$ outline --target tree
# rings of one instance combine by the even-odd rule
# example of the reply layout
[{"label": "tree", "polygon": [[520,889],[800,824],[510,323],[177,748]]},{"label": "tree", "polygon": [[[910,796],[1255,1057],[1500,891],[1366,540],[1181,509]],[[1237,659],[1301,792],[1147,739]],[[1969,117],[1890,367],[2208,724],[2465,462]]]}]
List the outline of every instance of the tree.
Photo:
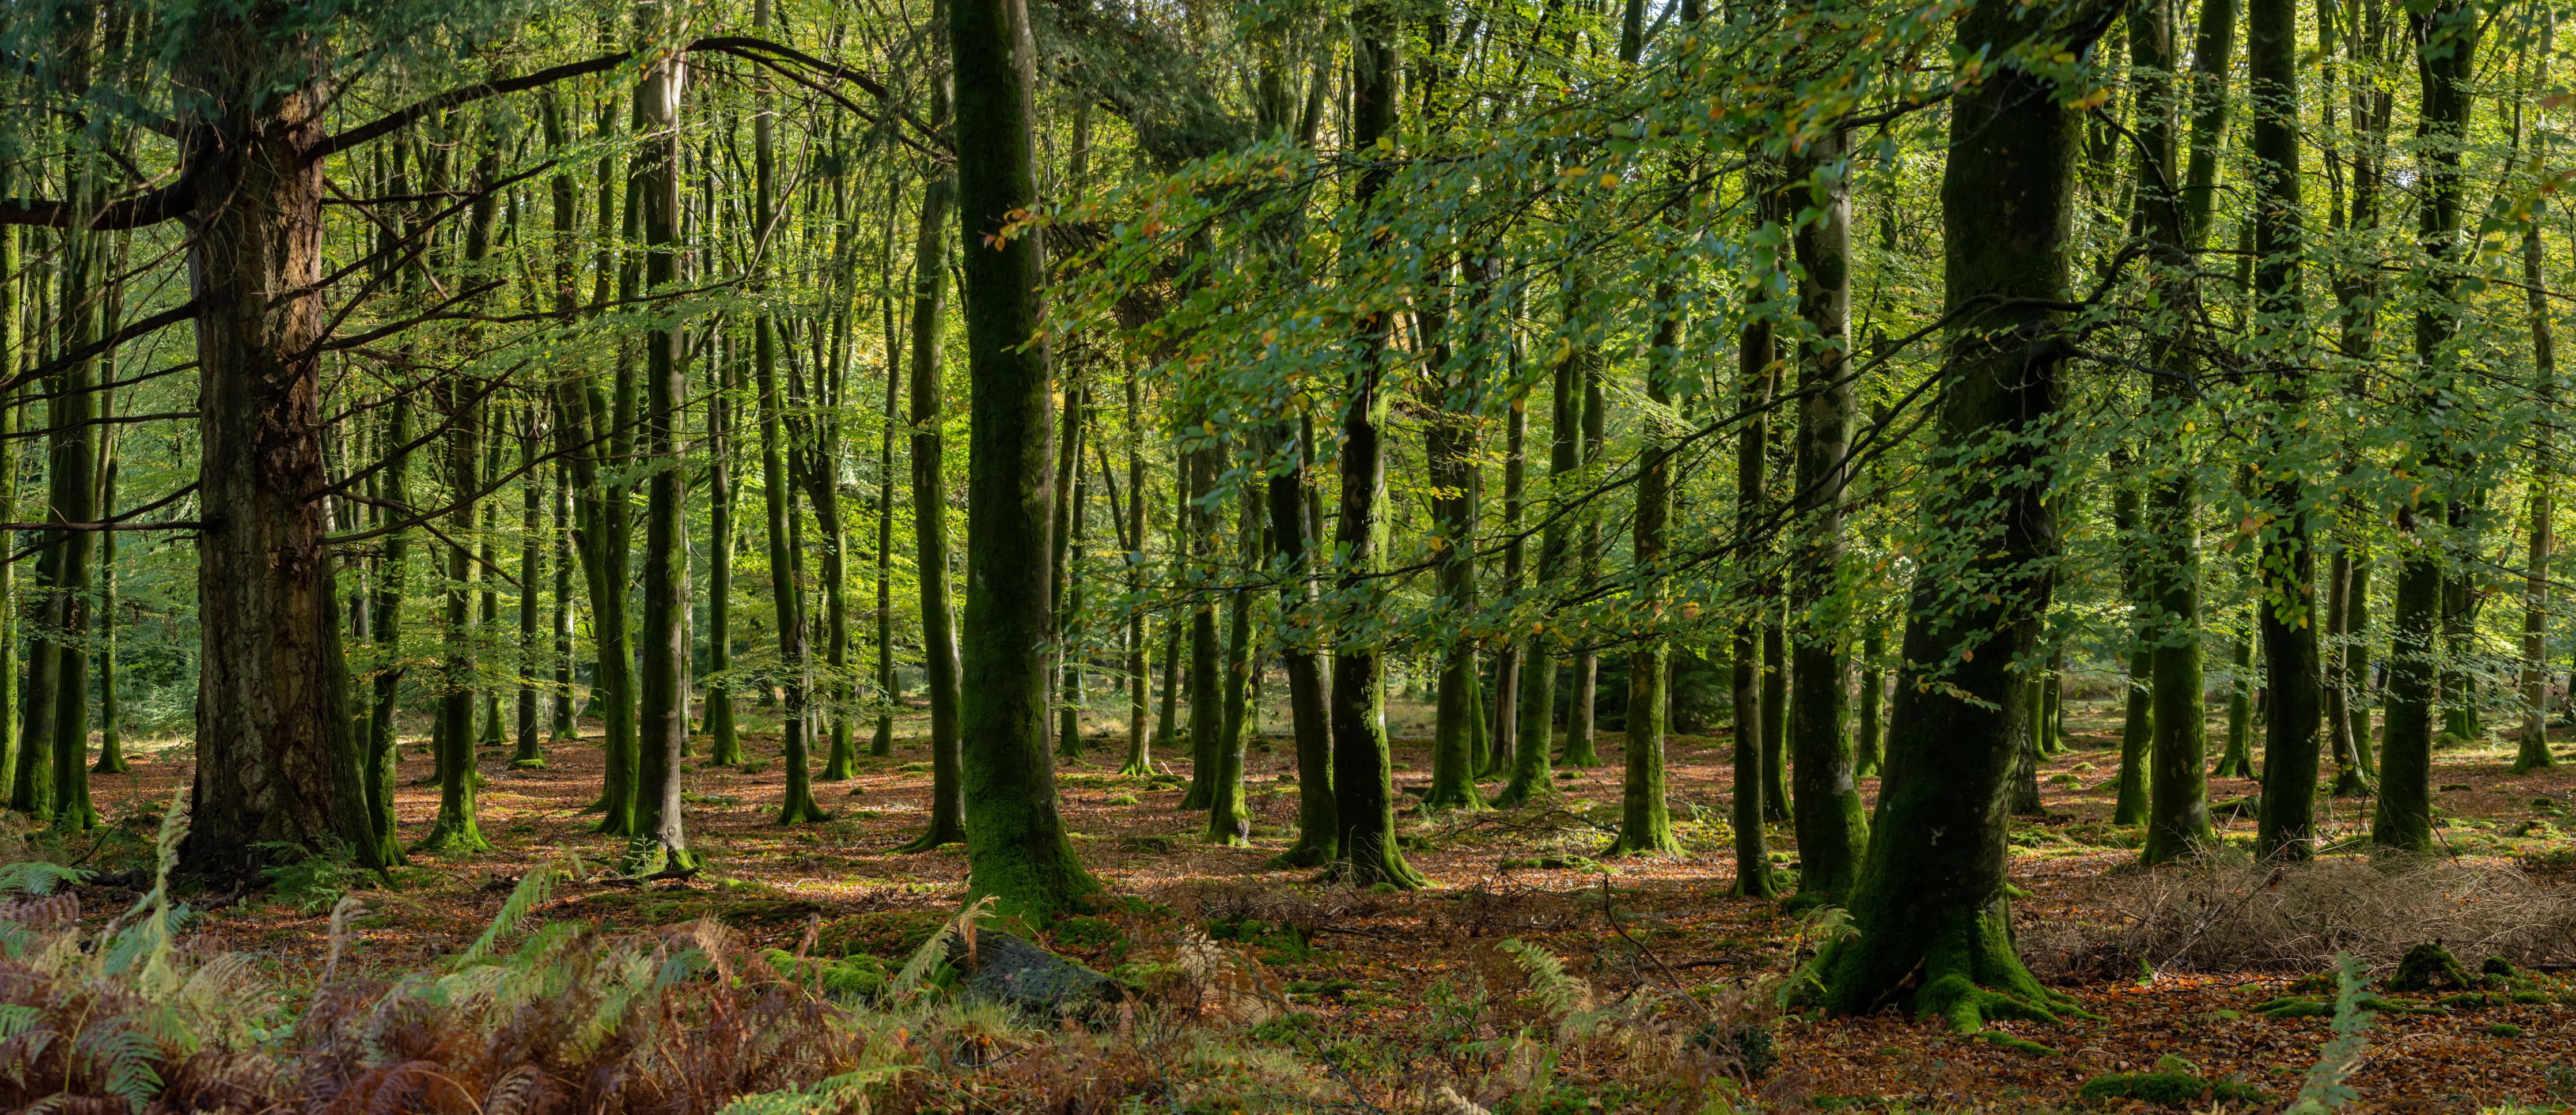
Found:
[{"label": "tree", "polygon": [[2039,985],[2014,953],[2005,912],[2006,776],[2032,715],[2022,674],[2034,668],[2053,580],[2056,542],[2046,453],[2060,402],[2057,374],[2066,354],[2057,304],[2067,300],[2071,204],[2080,140],[2069,96],[2052,78],[2015,59],[2084,49],[2118,13],[2107,3],[2039,7],[1981,0],[1956,24],[1958,49],[1997,61],[1955,96],[1942,196],[1946,307],[1951,322],[1936,433],[1944,482],[1926,503],[1925,522],[1938,523],[1909,607],[1904,654],[1914,678],[1901,680],[1876,829],[1847,904],[1856,933],[1827,946],[1814,960],[1812,997],[1833,1011],[1862,1012],[1909,990],[1913,1007],[1974,1031],[1989,1017],[2053,1018],[2073,1003]]},{"label": "tree", "polygon": [[1004,910],[1034,918],[1066,908],[1100,886],[1079,864],[1057,815],[1051,758],[1045,744],[1051,484],[1051,379],[1048,350],[1038,334],[1044,270],[1038,233],[1014,226],[1015,216],[1037,203],[1031,129],[1034,51],[1024,0],[950,0],[949,33],[954,78],[964,301],[970,362],[968,588],[962,626],[962,689],[978,695],[962,709],[964,791],[972,891],[996,897]]},{"label": "tree", "polygon": [[[1428,881],[1403,858],[1395,833],[1390,758],[1384,723],[1383,622],[1370,604],[1384,592],[1374,575],[1383,566],[1387,527],[1383,505],[1386,478],[1383,428],[1389,399],[1384,385],[1390,317],[1383,311],[1364,315],[1348,371],[1349,390],[1343,401],[1340,455],[1340,514],[1335,541],[1342,557],[1338,588],[1346,609],[1336,646],[1330,699],[1338,838],[1345,879],[1364,886],[1383,882],[1408,890]],[[1364,153],[1378,150],[1382,136],[1392,142],[1401,50],[1393,12],[1381,3],[1365,3],[1353,11],[1352,147]],[[1391,169],[1375,154],[1366,154],[1354,202],[1364,210],[1382,200]]]}]

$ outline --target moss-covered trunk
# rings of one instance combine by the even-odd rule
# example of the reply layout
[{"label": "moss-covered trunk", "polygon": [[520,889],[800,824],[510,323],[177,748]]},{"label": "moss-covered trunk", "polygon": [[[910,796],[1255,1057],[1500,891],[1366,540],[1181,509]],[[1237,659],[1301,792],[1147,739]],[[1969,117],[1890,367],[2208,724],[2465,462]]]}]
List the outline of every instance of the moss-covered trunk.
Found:
[{"label": "moss-covered trunk", "polygon": [[971,889],[997,898],[1003,912],[1036,919],[1100,889],[1075,856],[1057,812],[1052,758],[1045,745],[1051,495],[1051,377],[1049,352],[1038,328],[1045,272],[1038,232],[999,236],[1017,214],[1038,206],[1032,137],[1035,51],[1023,0],[953,0],[948,21],[955,81],[959,193],[970,383],[967,596],[962,626],[963,691],[975,694],[961,715]]},{"label": "moss-covered trunk", "polygon": [[2080,145],[2076,114],[2054,82],[2008,61],[2027,43],[2040,51],[2082,50],[2111,18],[2107,6],[2035,8],[2003,0],[1980,0],[1957,25],[1959,49],[2000,61],[1956,95],[1943,187],[1946,304],[1952,315],[1934,460],[1945,474],[1924,510],[1924,568],[1915,581],[1902,655],[1925,684],[1901,683],[1876,831],[1848,904],[1856,934],[1830,945],[1815,961],[1814,997],[1835,1011],[1866,1012],[1897,995],[1967,1031],[1996,1015],[2046,1016],[2069,1004],[2040,986],[2014,954],[2005,907],[2006,778],[2029,727],[2027,671],[2034,669],[2057,550],[2050,456],[2060,397],[2061,313],[2049,307],[2066,300],[2071,202]]}]

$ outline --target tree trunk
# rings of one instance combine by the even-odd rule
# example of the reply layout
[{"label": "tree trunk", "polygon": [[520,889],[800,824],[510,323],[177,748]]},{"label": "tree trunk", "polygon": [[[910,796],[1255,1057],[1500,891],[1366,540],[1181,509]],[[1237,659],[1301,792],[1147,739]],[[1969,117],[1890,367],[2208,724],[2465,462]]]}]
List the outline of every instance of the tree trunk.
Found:
[{"label": "tree trunk", "polygon": [[707,483],[709,507],[706,661],[711,680],[705,685],[703,719],[709,742],[709,766],[738,766],[743,760],[730,677],[732,564],[735,546],[734,491],[732,472],[735,393],[738,377],[735,350],[730,346],[712,362],[713,387],[706,404]]},{"label": "tree trunk", "polygon": [[[2456,526],[2466,510],[2436,482],[2419,503],[2398,509],[2400,567],[2396,581],[2378,801],[2371,836],[2376,845],[2425,853],[2433,847],[2430,775],[2436,705],[2445,698],[2437,638],[2445,621],[2446,555],[2442,541],[2417,533],[2416,523],[2449,519]],[[2481,18],[2476,8],[2455,1],[2408,13],[2414,42],[2442,44],[2416,52],[2421,94],[2418,136],[2423,141],[2422,198],[2418,211],[2425,301],[2415,320],[2416,355],[2432,376],[2418,404],[2428,425],[2440,430],[2451,405],[2448,385],[2459,379],[2455,356],[2447,352],[2461,313],[2454,269],[2461,263],[2461,148],[2473,100],[2467,86]],[[2413,449],[2419,467],[2438,481],[2457,468],[2457,448],[2440,441]]]},{"label": "tree trunk", "polygon": [[[1245,796],[1243,778],[1247,729],[1257,735],[1257,707],[1248,707],[1253,667],[1251,651],[1253,639],[1252,611],[1253,589],[1240,583],[1229,589],[1222,723],[1215,756],[1217,762],[1204,841],[1233,847],[1249,845],[1252,814]],[[1236,543],[1240,562],[1239,575],[1259,566],[1265,549],[1258,529],[1260,504],[1256,494],[1247,489],[1242,493]]]},{"label": "tree trunk", "polygon": [[[2049,441],[2059,405],[2062,313],[2048,307],[2066,300],[2072,197],[2080,144],[2077,116],[2053,81],[2005,62],[1956,95],[1943,189],[1947,308],[1954,316],[1936,432],[1949,482],[1927,486],[1925,569],[1917,574],[1903,653],[1915,671],[1937,671],[1944,685],[1901,684],[1875,835],[1849,903],[1854,930],[1817,956],[1815,998],[1837,1012],[1867,1012],[1909,989],[1912,1008],[1974,1031],[1990,1016],[2049,1017],[2073,1003],[2039,985],[2014,954],[2005,904],[2006,779],[2033,712],[2018,666],[2036,653],[2051,590],[2049,568],[2056,554]],[[2041,10],[2004,0],[1980,0],[1957,25],[1959,50],[2001,60],[2034,35],[2049,34],[2057,50],[2082,50],[2113,14],[2097,6]],[[2049,17],[2077,20],[2074,27],[2044,32]]]},{"label": "tree trunk", "polygon": [[317,345],[323,331],[321,291],[322,165],[306,156],[321,128],[311,90],[273,88],[264,75],[287,39],[279,28],[224,15],[205,21],[179,77],[217,117],[184,123],[197,218],[190,244],[200,363],[199,592],[200,660],[191,830],[181,853],[183,869],[213,883],[257,884],[263,843],[281,842],[319,851],[331,837],[348,843],[365,865],[382,862],[354,758],[341,643],[322,501],[309,497],[324,486]]},{"label": "tree trunk", "polygon": [[[1474,548],[1477,513],[1475,494],[1476,416],[1450,410],[1445,399],[1424,400],[1436,413],[1426,417],[1424,435],[1439,566],[1437,590],[1441,608],[1462,625],[1479,607]],[[1460,630],[1451,632],[1442,647],[1432,760],[1432,782],[1423,804],[1432,809],[1486,809],[1476,784],[1475,726],[1483,720],[1475,641]],[[1426,336],[1445,326],[1445,315],[1421,315]],[[1435,394],[1463,393],[1472,397],[1478,386],[1433,387]],[[1435,364],[1448,362],[1435,352]]]},{"label": "tree trunk", "polygon": [[[1557,795],[1552,766],[1557,662],[1553,654],[1564,637],[1535,631],[1523,638],[1519,656],[1517,729],[1513,775],[1495,801],[1498,806],[1509,807]],[[1543,521],[1536,585],[1549,594],[1561,590],[1569,545],[1563,502],[1580,466],[1580,399],[1570,329],[1564,341],[1568,346],[1553,362],[1549,478],[1549,514]],[[1570,269],[1565,292],[1565,314],[1576,314],[1587,296],[1580,269]]]},{"label": "tree trunk", "polygon": [[[2548,582],[2553,536],[2554,427],[2557,386],[2551,311],[2547,302],[2540,231],[2546,199],[2534,200],[2534,210],[2522,236],[2522,261],[2532,330],[2535,413],[2530,425],[2532,444],[2529,473],[2527,561],[2522,597],[2523,613],[2520,682],[2523,711],[2512,768],[2517,774],[2556,765],[2546,737],[2549,708],[2547,652]],[[2545,45],[2540,56],[2545,61],[2548,56]]]},{"label": "tree trunk", "polygon": [[996,897],[1002,912],[1037,920],[1100,888],[1078,862],[1057,813],[1052,760],[1045,743],[1051,497],[1050,358],[1039,328],[1044,269],[1038,232],[999,236],[1017,213],[1037,207],[1032,133],[1035,49],[1023,0],[952,0],[949,23],[955,78],[959,191],[971,391],[968,591],[963,624],[963,689],[977,694],[962,715],[971,890]]},{"label": "tree trunk", "polygon": [[539,638],[542,555],[546,543],[543,514],[546,501],[540,462],[539,419],[531,412],[521,440],[523,466],[518,609],[520,683],[516,695],[517,750],[511,765],[516,769],[541,769],[545,765],[540,728],[540,683],[538,671],[544,658]]},{"label": "tree trunk", "polygon": [[[2291,462],[2306,401],[2305,376],[2286,336],[2264,337],[2258,332],[2257,351],[2280,350],[2284,355],[2262,357],[2273,364],[2272,419],[2263,444],[2273,459],[2264,469],[2272,485],[2265,495],[2278,520],[2262,541],[2263,591],[2258,595],[2259,633],[2269,684],[2263,786],[2256,853],[2302,860],[2312,855],[2313,807],[2319,761],[2321,665],[2314,611],[2315,556],[2304,480]],[[2251,147],[2259,198],[2254,215],[2256,256],[2255,297],[2261,321],[2301,312],[2298,254],[2303,234],[2300,210],[2297,98],[2297,9],[2289,0],[2250,0],[2248,40],[2249,90],[2254,108]]]},{"label": "tree trunk", "polygon": [[[918,220],[913,267],[908,398],[910,480],[925,682],[930,706],[930,745],[932,765],[931,815],[924,833],[904,847],[908,852],[966,841],[960,725],[960,669],[949,578],[948,493],[945,480],[944,319],[948,257],[945,236],[957,179],[942,173],[925,182]],[[932,126],[946,129],[949,105],[946,82],[934,79],[931,92]]]},{"label": "tree trunk", "polygon": [[[1127,752],[1119,773],[1128,776],[1152,775],[1150,704],[1151,655],[1145,609],[1137,608],[1131,612],[1126,627],[1129,704]],[[1127,587],[1131,599],[1142,599],[1145,580],[1146,524],[1141,395],[1135,370],[1131,363],[1125,381],[1125,421],[1127,438],[1126,481],[1129,549]]]},{"label": "tree trunk", "polygon": [[1188,502],[1184,517],[1187,528],[1189,564],[1184,586],[1190,606],[1190,662],[1187,680],[1188,724],[1193,761],[1192,777],[1179,805],[1182,810],[1207,809],[1215,799],[1222,721],[1219,674],[1221,653],[1214,591],[1214,515],[1209,504],[1218,467],[1218,449],[1203,446],[1182,452],[1187,481]]},{"label": "tree trunk", "polygon": [[[1383,882],[1406,890],[1426,886],[1428,881],[1403,858],[1395,830],[1389,747],[1384,726],[1384,647],[1374,615],[1388,593],[1381,578],[1388,525],[1385,514],[1386,454],[1383,429],[1390,400],[1384,384],[1392,319],[1383,309],[1363,317],[1349,372],[1350,389],[1343,403],[1340,505],[1336,542],[1344,561],[1338,588],[1355,615],[1368,617],[1336,642],[1331,698],[1337,824],[1346,880],[1361,887]],[[1378,205],[1392,171],[1374,152],[1382,139],[1393,145],[1401,42],[1394,12],[1372,0],[1353,12],[1354,43],[1351,149],[1370,161],[1361,172],[1353,200],[1363,212]]]},{"label": "tree trunk", "polygon": [[[1763,680],[1761,623],[1754,619],[1763,603],[1759,574],[1750,574],[1743,589],[1748,616],[1737,621],[1730,640],[1733,730],[1731,823],[1735,833],[1737,896],[1768,899],[1778,893],[1768,855],[1765,827],[1773,811],[1766,775],[1767,692]],[[1746,321],[1739,335],[1739,379],[1745,421],[1738,431],[1736,449],[1736,503],[1733,535],[1747,569],[1758,566],[1761,542],[1767,535],[1769,410],[1778,387],[1777,342],[1771,321],[1758,316]],[[1768,219],[1776,202],[1777,190],[1759,189],[1756,219]]]},{"label": "tree trunk", "polygon": [[[2152,600],[2148,593],[2145,554],[2149,547],[2141,540],[2141,498],[2137,487],[2124,479],[2115,482],[2112,524],[2120,544],[2123,587],[2131,603],[2130,644],[2127,650],[2120,760],[2113,820],[2116,825],[2144,825],[2148,819],[2148,767],[2153,735],[2153,713],[2151,619]],[[2116,472],[2133,467],[2124,446],[2113,450],[2112,465]]]},{"label": "tree trunk", "polygon": [[[623,862],[628,875],[644,875],[693,866],[697,860],[686,845],[682,811],[682,774],[689,733],[689,669],[686,480],[681,449],[687,391],[687,349],[680,331],[666,326],[647,330],[645,456],[648,515],[642,576],[641,693],[636,824]],[[647,133],[637,179],[642,192],[648,292],[668,289],[678,282],[680,196],[677,130],[686,80],[685,65],[677,58],[665,58],[645,71],[637,93]]]},{"label": "tree trunk", "polygon": [[1298,840],[1271,862],[1280,867],[1316,867],[1338,858],[1338,828],[1333,783],[1333,747],[1327,695],[1316,648],[1321,606],[1304,511],[1307,486],[1306,438],[1283,422],[1270,447],[1274,455],[1291,436],[1300,438],[1289,468],[1266,482],[1271,539],[1281,572],[1282,662],[1287,678],[1292,730],[1296,739],[1299,821]]},{"label": "tree trunk", "polygon": [[[1599,655],[1588,643],[1578,645],[1573,661],[1572,707],[1568,711],[1567,738],[1558,763],[1575,769],[1601,766],[1596,737],[1596,715]],[[1587,484],[1598,480],[1604,444],[1607,406],[1603,382],[1603,357],[1593,345],[1580,344],[1573,357],[1580,371],[1583,394],[1579,472]],[[1595,501],[1580,511],[1577,562],[1578,583],[1587,591],[1598,585],[1602,569],[1602,516]]]},{"label": "tree trunk", "polygon": [[1800,314],[1812,332],[1799,361],[1799,425],[1796,432],[1794,530],[1797,549],[1790,565],[1795,641],[1791,683],[1796,687],[1788,729],[1795,765],[1794,817],[1800,857],[1800,898],[1837,905],[1848,891],[1868,841],[1868,815],[1857,791],[1847,725],[1846,609],[1836,599],[1845,555],[1844,514],[1852,427],[1857,417],[1856,388],[1850,377],[1850,253],[1849,132],[1834,131],[1810,146],[1803,167],[1821,190],[1821,220],[1800,225],[1793,244],[1800,267]]}]

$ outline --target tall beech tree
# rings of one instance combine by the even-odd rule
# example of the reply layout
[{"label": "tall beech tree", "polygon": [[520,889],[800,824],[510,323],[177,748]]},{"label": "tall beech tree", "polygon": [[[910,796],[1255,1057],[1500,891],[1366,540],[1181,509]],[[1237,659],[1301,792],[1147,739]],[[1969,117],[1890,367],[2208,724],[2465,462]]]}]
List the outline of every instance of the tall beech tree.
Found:
[{"label": "tall beech tree", "polygon": [[1014,226],[1014,216],[1037,204],[1032,131],[1035,51],[1024,0],[949,0],[948,25],[954,81],[958,192],[970,381],[967,591],[962,626],[961,690],[977,694],[960,712],[971,889],[996,897],[1004,910],[1035,917],[1061,910],[1100,886],[1078,862],[1057,812],[1052,759],[1045,738],[1052,470],[1052,379],[1048,347],[1038,335],[1044,270],[1040,233]]},{"label": "tall beech tree", "polygon": [[[2021,60],[2085,50],[2118,14],[2109,3],[2032,5],[1980,0],[1956,24],[1957,49],[1997,61],[1953,98],[1949,155],[1941,187],[1948,338],[1935,434],[1944,481],[1925,508],[1926,522],[1940,522],[1910,603],[1903,655],[1918,678],[1939,677],[1944,685],[1900,684],[1875,833],[1847,902],[1854,930],[1816,956],[1812,997],[1835,1011],[1869,1011],[1896,994],[1963,1031],[1977,1030],[1987,1018],[2053,1018],[2074,1003],[2036,982],[2014,951],[2005,910],[2006,779],[2032,715],[2022,674],[2033,669],[2054,580],[2057,540],[2047,443],[2061,403],[2064,313],[2069,288],[2071,205],[2081,147],[2077,115],[2058,79]],[[1974,580],[1985,592],[1958,594],[1961,578]]]}]

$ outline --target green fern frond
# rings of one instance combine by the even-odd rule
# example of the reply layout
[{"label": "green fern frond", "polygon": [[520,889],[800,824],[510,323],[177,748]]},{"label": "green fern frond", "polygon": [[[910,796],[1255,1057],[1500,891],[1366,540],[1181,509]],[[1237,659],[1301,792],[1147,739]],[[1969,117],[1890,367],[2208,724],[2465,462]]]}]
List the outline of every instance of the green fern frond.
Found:
[{"label": "green fern frond", "polygon": [[1560,960],[1547,951],[1515,938],[1506,938],[1500,945],[1527,977],[1532,996],[1555,1018],[1561,1021],[1591,1007],[1591,988],[1584,982],[1566,973]]},{"label": "green fern frond", "polygon": [[0,893],[19,891],[32,895],[46,895],[62,884],[77,884],[92,874],[87,871],[39,860],[29,860],[0,865]]},{"label": "green fern frond", "polygon": [[976,922],[986,916],[995,899],[989,894],[965,906],[952,921],[915,951],[888,985],[889,994],[899,1001],[908,1000],[946,955],[948,941],[957,938],[971,938]]},{"label": "green fern frond", "polygon": [[5,1041],[29,1030],[42,1016],[41,1010],[32,1006],[0,1004],[0,1041]]},{"label": "green fern frond", "polygon": [[[550,897],[557,869],[554,864],[542,864],[531,869],[519,883],[483,935],[453,963],[453,968],[461,969],[485,959],[504,935],[516,927],[529,911],[542,904]],[[578,859],[565,862],[565,869],[571,873],[579,870]]]},{"label": "green fern frond", "polygon": [[2323,1046],[2317,1063],[2311,1069],[2287,1115],[2324,1115],[2337,1110],[2358,1097],[2346,1082],[2358,1068],[2369,1043],[2364,1035],[2373,1020],[2373,1013],[2362,1006],[2369,985],[2360,962],[2348,954],[2339,955],[2339,989],[2332,1031],[2334,1036]]}]

